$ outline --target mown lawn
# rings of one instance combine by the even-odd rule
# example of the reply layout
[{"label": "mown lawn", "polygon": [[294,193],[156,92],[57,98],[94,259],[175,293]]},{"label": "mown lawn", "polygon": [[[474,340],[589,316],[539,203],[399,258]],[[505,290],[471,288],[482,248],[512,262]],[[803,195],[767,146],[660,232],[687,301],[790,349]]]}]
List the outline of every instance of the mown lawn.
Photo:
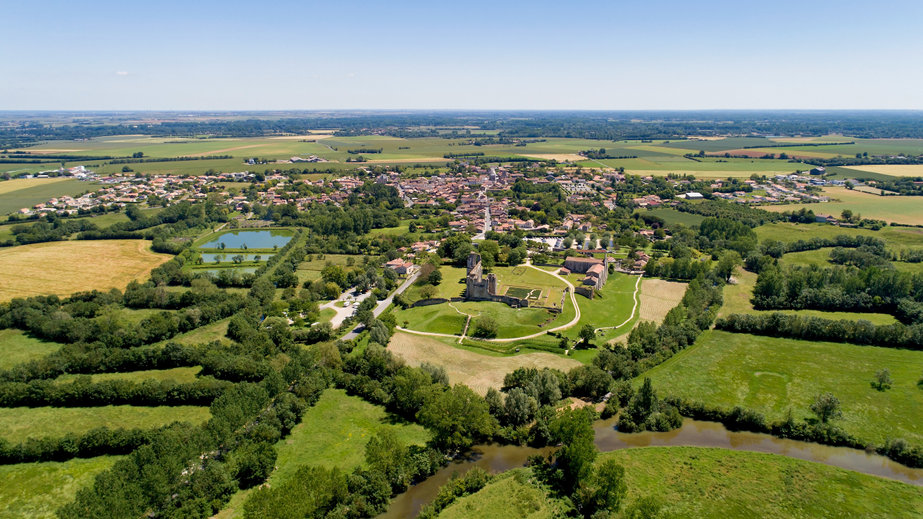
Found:
[{"label": "mown lawn", "polygon": [[[581,312],[581,318],[579,324],[561,333],[575,340],[584,324],[589,324],[595,328],[601,328],[620,325],[631,316],[634,305],[634,290],[639,278],[619,273],[610,275],[606,284],[592,300],[580,295],[576,296]],[[605,330],[598,338],[598,342],[602,343],[629,330],[637,320],[639,312],[635,312],[635,316],[628,322],[616,329]]]},{"label": "mown lawn", "polygon": [[73,500],[78,490],[91,485],[96,475],[110,468],[121,457],[115,456],[103,456],[87,459],[74,459],[63,462],[26,463],[0,466],[0,509],[0,518],[54,518],[56,509]]},{"label": "mown lawn", "polygon": [[[704,332],[694,345],[643,375],[651,377],[660,395],[674,395],[728,408],[738,405],[761,412],[770,420],[783,420],[790,408],[795,419],[814,418],[809,408],[815,396],[830,391],[840,400],[843,417],[833,423],[859,438],[880,444],[889,438],[902,438],[916,445],[923,445],[923,422],[920,418],[923,407],[923,391],[918,385],[923,367],[923,352],[837,343],[804,341],[713,331]],[[886,368],[890,371],[894,387],[879,392],[870,385],[877,371]]]},{"label": "mown lawn", "polygon": [[8,369],[21,363],[40,358],[56,351],[60,348],[61,344],[44,341],[27,336],[23,331],[15,329],[2,329],[0,333],[0,369]]},{"label": "mown lawn", "polygon": [[[435,292],[434,297],[439,298],[450,299],[456,297],[463,297],[465,290],[466,269],[462,268],[443,265],[439,269],[442,275],[442,281],[437,285],[435,285]],[[407,289],[404,294],[407,299],[411,301],[416,301],[423,298],[420,293],[424,286],[431,286],[418,280],[419,281]]]},{"label": "mown lawn", "polygon": [[0,437],[12,443],[22,442],[29,438],[59,437],[69,433],[82,434],[97,427],[122,428],[151,428],[169,424],[176,421],[198,424],[206,421],[210,417],[209,408],[200,406],[172,406],[148,407],[122,405],[118,406],[75,408],[35,407],[0,408]]},{"label": "mown lawn", "polygon": [[612,459],[625,467],[628,492],[625,508],[629,508],[642,497],[651,496],[663,507],[659,517],[728,519],[754,517],[787,519],[795,517],[923,517],[923,488],[826,465],[772,454],[697,447],[648,447],[620,450],[602,454],[598,460]]}]

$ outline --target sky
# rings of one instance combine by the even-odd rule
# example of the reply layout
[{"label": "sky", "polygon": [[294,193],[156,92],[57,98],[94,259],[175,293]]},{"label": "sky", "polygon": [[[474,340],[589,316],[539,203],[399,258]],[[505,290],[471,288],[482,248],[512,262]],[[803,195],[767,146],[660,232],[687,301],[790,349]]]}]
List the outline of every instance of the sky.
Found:
[{"label": "sky", "polygon": [[240,1],[236,0],[84,1],[0,0],[0,110],[168,110],[523,109],[627,110],[644,109],[923,109],[923,0],[774,0],[759,2],[713,0],[495,1]]}]

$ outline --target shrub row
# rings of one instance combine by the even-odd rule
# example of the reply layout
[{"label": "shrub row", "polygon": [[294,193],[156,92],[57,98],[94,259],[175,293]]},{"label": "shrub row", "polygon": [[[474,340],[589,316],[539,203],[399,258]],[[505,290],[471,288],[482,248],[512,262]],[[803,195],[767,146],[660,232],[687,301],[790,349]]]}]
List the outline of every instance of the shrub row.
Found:
[{"label": "shrub row", "polygon": [[89,407],[114,405],[157,406],[208,405],[229,386],[229,382],[206,378],[189,383],[148,380],[141,382],[125,380],[111,380],[93,383],[88,376],[82,376],[71,383],[57,383],[45,380],[34,380],[26,383],[20,382],[0,383],[0,407],[38,407],[45,406],[68,407]]},{"label": "shrub row", "polygon": [[923,350],[923,325],[905,325],[901,324],[883,325],[875,325],[866,320],[836,320],[810,316],[789,315],[773,312],[766,314],[733,314],[717,320],[715,324],[716,329],[732,332],[806,340],[838,342],[918,350]]}]

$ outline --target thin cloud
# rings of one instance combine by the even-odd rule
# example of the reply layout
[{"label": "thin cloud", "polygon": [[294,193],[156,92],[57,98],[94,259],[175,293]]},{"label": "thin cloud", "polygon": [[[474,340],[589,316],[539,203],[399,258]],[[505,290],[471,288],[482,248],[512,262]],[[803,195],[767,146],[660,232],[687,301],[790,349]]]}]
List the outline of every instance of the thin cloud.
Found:
[{"label": "thin cloud", "polygon": [[129,72],[125,71],[117,71],[114,73],[118,76],[128,76],[129,74]]}]

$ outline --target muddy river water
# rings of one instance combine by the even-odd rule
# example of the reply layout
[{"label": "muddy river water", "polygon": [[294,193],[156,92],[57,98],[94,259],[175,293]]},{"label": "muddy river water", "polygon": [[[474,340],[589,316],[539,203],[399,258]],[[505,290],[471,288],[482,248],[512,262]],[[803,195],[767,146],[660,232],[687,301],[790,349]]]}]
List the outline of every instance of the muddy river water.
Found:
[{"label": "muddy river water", "polygon": [[[629,448],[653,446],[683,446],[716,447],[735,450],[771,453],[825,464],[923,486],[923,469],[908,468],[883,456],[855,449],[829,446],[778,438],[765,434],[728,431],[721,423],[685,420],[681,428],[668,432],[620,433],[615,430],[615,419],[596,421],[594,426],[596,447],[603,452]],[[379,519],[394,519],[415,517],[423,506],[431,502],[439,489],[455,474],[462,474],[474,467],[481,467],[495,474],[524,465],[529,457],[535,454],[546,454],[554,450],[515,446],[482,445],[474,448],[472,454],[468,459],[455,461],[424,481],[419,483],[393,499],[389,508]]]}]

